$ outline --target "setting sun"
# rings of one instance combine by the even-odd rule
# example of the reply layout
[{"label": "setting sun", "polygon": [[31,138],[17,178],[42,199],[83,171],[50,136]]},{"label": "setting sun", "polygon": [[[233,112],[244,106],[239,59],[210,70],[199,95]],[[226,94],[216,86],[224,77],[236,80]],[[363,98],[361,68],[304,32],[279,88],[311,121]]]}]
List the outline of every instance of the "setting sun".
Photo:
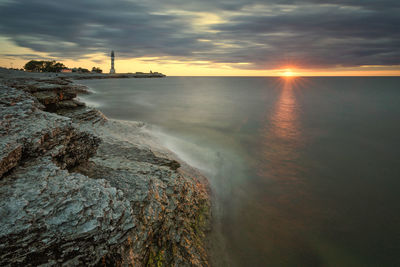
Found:
[{"label": "setting sun", "polygon": [[286,69],[285,71],[284,69],[283,76],[288,77],[296,76],[295,75],[295,73],[290,69]]}]

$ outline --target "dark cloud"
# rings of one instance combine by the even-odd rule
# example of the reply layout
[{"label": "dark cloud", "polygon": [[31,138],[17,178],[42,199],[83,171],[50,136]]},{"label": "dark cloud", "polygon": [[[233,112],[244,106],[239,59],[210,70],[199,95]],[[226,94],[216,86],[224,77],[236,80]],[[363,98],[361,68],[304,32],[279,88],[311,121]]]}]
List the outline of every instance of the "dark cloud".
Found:
[{"label": "dark cloud", "polygon": [[282,64],[281,58],[286,58],[293,61],[302,63],[309,67],[340,65],[345,66],[370,65],[387,65],[400,64],[400,15],[399,10],[389,6],[383,13],[381,10],[359,9],[333,5],[319,6],[301,6],[295,6],[292,11],[264,16],[260,15],[239,15],[231,18],[229,22],[214,27],[219,33],[220,39],[231,40],[248,40],[259,47],[254,49],[238,49],[232,54],[247,54],[253,64],[260,66]]},{"label": "dark cloud", "polygon": [[120,56],[132,57],[146,55],[188,56],[196,49],[197,39],[202,36],[190,30],[181,18],[165,15],[152,15],[150,9],[134,2],[122,1],[82,1],[78,0],[66,1],[41,0],[37,1],[14,1],[2,7],[0,11],[0,33],[9,37],[19,46],[28,47],[41,52],[50,52],[56,56],[73,57],[95,52],[107,52],[112,48],[118,51]]},{"label": "dark cloud", "polygon": [[[35,54],[2,54],[2,57],[8,59],[15,60],[16,58],[20,59],[29,60],[42,60],[44,59],[42,58],[37,58],[39,57]],[[43,60],[52,60],[50,58],[46,59]]]},{"label": "dark cloud", "polygon": [[[159,56],[167,59],[207,61],[231,64],[245,62],[249,63],[240,67],[258,69],[279,67],[288,62],[306,67],[353,66],[368,65],[400,65],[400,0],[352,0],[328,1],[306,0],[289,1],[233,0],[220,1],[204,0],[200,1],[186,0],[152,0],[144,1],[124,0],[112,1],[98,0],[86,1],[22,0],[0,1],[0,35],[8,37],[18,45],[59,58],[84,58],[93,53],[107,53],[112,49],[116,50],[119,57],[130,58],[145,56]],[[221,17],[223,22],[206,27],[201,27],[195,23],[203,12],[213,13]]]}]

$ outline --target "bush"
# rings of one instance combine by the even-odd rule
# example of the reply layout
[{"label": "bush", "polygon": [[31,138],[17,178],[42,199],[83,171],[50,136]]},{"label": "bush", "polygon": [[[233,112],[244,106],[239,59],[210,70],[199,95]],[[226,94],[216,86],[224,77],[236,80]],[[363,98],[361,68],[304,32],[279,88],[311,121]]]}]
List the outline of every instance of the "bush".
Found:
[{"label": "bush", "polygon": [[66,66],[62,63],[54,61],[41,61],[31,60],[25,64],[24,68],[26,71],[43,72],[60,72],[61,70],[66,68]]},{"label": "bush", "polygon": [[92,72],[97,73],[102,73],[102,70],[101,69],[97,67],[93,67],[92,70]]}]

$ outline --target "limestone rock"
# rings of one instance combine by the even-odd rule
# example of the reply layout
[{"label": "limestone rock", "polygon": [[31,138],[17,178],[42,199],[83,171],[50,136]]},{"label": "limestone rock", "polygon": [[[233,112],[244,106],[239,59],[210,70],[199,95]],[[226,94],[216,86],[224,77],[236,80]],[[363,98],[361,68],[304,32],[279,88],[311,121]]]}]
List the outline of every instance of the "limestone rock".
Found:
[{"label": "limestone rock", "polygon": [[85,123],[87,122],[91,124],[98,124],[96,123],[104,124],[107,120],[103,113],[93,108],[84,106],[77,106],[77,108],[73,109],[65,109],[67,108],[57,110],[57,114],[71,118],[73,122],[78,123]]},{"label": "limestone rock", "polygon": [[45,109],[49,111],[53,112],[59,109],[66,108],[71,108],[72,104],[80,104],[77,106],[81,106],[84,103],[72,101],[77,95],[77,93],[87,93],[87,88],[81,85],[73,84],[69,81],[64,79],[47,79],[49,78],[41,79],[33,79],[19,78],[15,79],[6,80],[5,84],[11,87],[25,91],[31,93],[39,102],[43,104]]},{"label": "limestone rock", "polygon": [[208,266],[205,238],[210,216],[208,188],[201,176],[185,164],[180,164],[173,155],[157,145],[143,129],[143,123],[108,120],[100,111],[84,106],[74,99],[79,87],[64,78],[6,79],[6,85],[0,85],[0,266],[179,266]]},{"label": "limestone rock", "polygon": [[108,182],[102,179],[95,180],[76,173],[70,173],[61,169],[52,162],[50,157],[44,157],[19,167],[10,175],[0,181],[0,261],[1,265],[37,266],[42,264],[63,266],[80,265],[93,265],[106,255],[118,244],[122,244],[128,238],[127,234],[134,226],[130,204],[123,196],[122,192],[110,186]]},{"label": "limestone rock", "polygon": [[[144,266],[148,264],[152,266],[207,266],[208,262],[205,241],[205,234],[208,229],[210,204],[206,185],[196,178],[184,173],[178,169],[179,163],[174,159],[157,155],[152,152],[151,145],[146,145],[146,140],[152,138],[143,131],[141,124],[109,120],[100,128],[87,123],[81,127],[99,136],[102,140],[97,153],[86,165],[81,165],[75,170],[90,177],[98,179],[103,177],[113,186],[123,192],[125,197],[130,201],[134,215],[134,222],[137,226],[130,235],[132,242],[132,256],[137,266]],[[116,264],[114,260],[114,254],[106,256],[106,261],[112,266]],[[126,262],[123,257],[121,262]]]},{"label": "limestone rock", "polygon": [[64,167],[71,167],[85,160],[90,156],[94,154],[100,141],[98,137],[80,131],[73,127],[71,119],[46,112],[41,111],[38,104],[33,97],[22,91],[2,85],[0,88],[0,127],[0,134],[1,138],[0,143],[0,177],[18,164],[22,159],[35,158],[42,155],[50,155]]}]

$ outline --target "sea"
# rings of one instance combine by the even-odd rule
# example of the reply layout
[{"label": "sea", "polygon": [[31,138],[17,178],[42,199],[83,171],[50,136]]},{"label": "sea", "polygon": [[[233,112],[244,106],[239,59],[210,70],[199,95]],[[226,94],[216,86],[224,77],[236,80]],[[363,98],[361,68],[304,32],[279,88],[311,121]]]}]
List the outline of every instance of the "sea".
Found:
[{"label": "sea", "polygon": [[208,177],[213,193],[213,223],[210,253],[213,266],[400,266],[400,77],[168,77],[159,79],[115,79],[78,81],[90,88],[94,93],[80,98],[87,103],[98,108],[109,118],[145,122],[147,130],[159,139],[162,144],[188,163],[201,171]]}]

